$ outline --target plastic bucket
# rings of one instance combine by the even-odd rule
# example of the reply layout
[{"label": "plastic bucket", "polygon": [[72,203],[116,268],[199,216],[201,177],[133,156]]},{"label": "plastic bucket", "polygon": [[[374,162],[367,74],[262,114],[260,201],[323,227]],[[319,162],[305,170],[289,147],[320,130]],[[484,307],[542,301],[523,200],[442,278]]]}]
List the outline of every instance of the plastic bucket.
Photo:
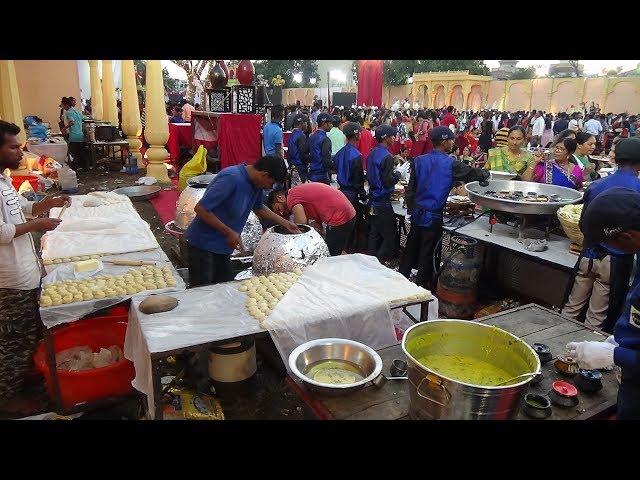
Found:
[{"label": "plastic bucket", "polygon": [[34,192],[37,192],[39,189],[39,180],[37,176],[30,175],[28,176],[12,176],[11,179],[13,187],[18,190],[24,181],[28,181],[30,184]]},{"label": "plastic bucket", "polygon": [[[135,376],[135,370],[131,361],[123,359],[115,364],[100,368],[75,372],[63,370],[57,370],[60,387],[62,404],[66,410],[77,404],[115,396],[123,396],[131,393],[133,389],[131,382]],[[96,321],[89,320],[77,322],[53,332],[53,347],[55,353],[77,346],[87,345],[95,352],[113,345],[117,345],[124,349],[124,342],[127,324],[117,319],[110,320]],[[46,361],[46,352],[44,341],[40,341],[34,356],[34,362],[37,369],[44,377],[50,397],[53,398],[53,391],[50,373]]]}]

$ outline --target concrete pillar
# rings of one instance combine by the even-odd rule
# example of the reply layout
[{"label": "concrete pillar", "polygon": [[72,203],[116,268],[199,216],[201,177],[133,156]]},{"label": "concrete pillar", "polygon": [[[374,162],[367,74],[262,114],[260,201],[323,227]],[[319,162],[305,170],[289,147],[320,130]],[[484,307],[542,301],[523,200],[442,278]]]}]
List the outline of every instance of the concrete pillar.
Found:
[{"label": "concrete pillar", "polygon": [[102,60],[102,87],[103,109],[103,120],[110,122],[113,126],[118,126],[118,118],[113,75],[113,62],[110,60]]},{"label": "concrete pillar", "polygon": [[129,150],[136,159],[139,166],[142,166],[142,157],[140,150],[142,143],[139,137],[142,131],[135,75],[135,68],[133,60],[123,60],[121,72],[122,98],[122,129],[129,144]]},{"label": "concrete pillar", "polygon": [[16,124],[21,130],[17,137],[23,145],[26,141],[26,133],[23,126],[24,122],[20,101],[16,77],[14,60],[0,60],[0,118],[8,122]]},{"label": "concrete pillar", "polygon": [[91,102],[91,117],[96,120],[103,120],[103,104],[101,83],[98,71],[98,60],[89,60],[90,76]]},{"label": "concrete pillar", "polygon": [[145,130],[145,139],[150,146],[146,153],[149,163],[147,167],[147,174],[157,179],[160,184],[171,184],[164,161],[170,157],[164,146],[167,142],[169,137],[168,120],[165,105],[165,94],[162,75],[162,69],[160,60],[147,60],[146,65]]}]

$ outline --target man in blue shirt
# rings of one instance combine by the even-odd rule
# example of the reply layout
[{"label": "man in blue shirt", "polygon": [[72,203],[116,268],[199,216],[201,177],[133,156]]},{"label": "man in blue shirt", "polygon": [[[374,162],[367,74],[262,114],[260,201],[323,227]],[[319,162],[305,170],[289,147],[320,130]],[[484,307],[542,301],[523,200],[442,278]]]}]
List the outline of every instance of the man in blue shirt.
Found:
[{"label": "man in blue shirt", "polygon": [[[633,256],[613,251],[602,244],[593,248],[586,248],[576,264],[576,273],[571,292],[561,313],[577,321],[587,306],[585,322],[588,326],[602,329],[608,332],[612,331],[615,323],[621,312],[628,290],[630,277],[633,265]],[[583,212],[594,199],[604,192],[616,187],[621,187],[640,192],[640,180],[637,175],[640,170],[640,138],[628,138],[620,140],[616,146],[615,158],[618,169],[615,173],[599,180],[590,185],[583,197],[584,203]]]},{"label": "man in blue shirt", "polygon": [[[640,420],[640,287],[635,287],[626,300],[623,312],[617,320],[613,336],[608,337],[604,342],[591,341],[571,342],[566,345],[569,354],[576,359],[580,368],[589,369],[601,369],[610,368],[616,365],[622,369],[621,382],[618,392],[617,418],[621,420]],[[584,234],[584,243],[587,248],[603,244],[610,248],[629,254],[640,253],[640,193],[624,188],[613,188],[597,196],[584,210],[580,223],[580,227]]]},{"label": "man in blue shirt", "polygon": [[[288,150],[288,159],[293,175],[293,170],[297,171],[301,183],[306,183],[308,176],[308,170],[310,161],[310,157],[308,141],[306,134],[306,130],[309,120],[307,116],[302,114],[296,114],[292,123],[294,127],[289,141]],[[294,186],[292,181],[292,186]]]},{"label": "man in blue shirt", "polygon": [[309,174],[309,180],[315,182],[320,182],[330,184],[329,173],[333,166],[331,155],[332,144],[327,134],[333,126],[332,121],[332,116],[323,112],[317,116],[317,129],[309,138],[310,159]]},{"label": "man in blue shirt", "polygon": [[278,105],[277,105],[272,108],[271,115],[271,121],[264,126],[263,131],[263,143],[265,155],[275,155],[283,158],[283,152],[282,148],[283,138],[283,134],[281,124],[283,117],[283,107]]},{"label": "man in blue shirt", "polygon": [[264,190],[273,188],[274,184],[285,180],[287,171],[283,158],[275,156],[264,156],[253,165],[244,164],[228,167],[219,172],[207,188],[203,196],[194,209],[196,216],[185,234],[188,245],[190,285],[194,286],[219,283],[233,280],[233,273],[231,269],[230,256],[235,249],[243,250],[240,235],[251,210],[261,219],[282,226],[291,232],[300,233],[297,225],[277,215],[263,204]]},{"label": "man in blue shirt", "polygon": [[367,159],[366,175],[369,185],[369,212],[371,216],[371,222],[369,238],[369,254],[375,256],[389,267],[392,259],[396,256],[398,244],[396,222],[390,198],[400,177],[400,173],[394,171],[394,158],[388,150],[395,140],[397,128],[384,124],[375,129],[375,138],[378,143],[371,151]]},{"label": "man in blue shirt", "polygon": [[472,167],[450,156],[450,152],[455,144],[455,134],[446,126],[437,126],[430,131],[429,136],[433,144],[433,152],[416,157],[411,165],[411,174],[405,197],[411,217],[411,227],[407,240],[406,248],[398,271],[408,278],[413,267],[417,262],[418,270],[416,284],[428,289],[434,289],[435,285],[431,285],[433,272],[433,254],[437,243],[442,234],[443,211],[450,192],[456,182],[486,181],[491,173],[485,169]]}]

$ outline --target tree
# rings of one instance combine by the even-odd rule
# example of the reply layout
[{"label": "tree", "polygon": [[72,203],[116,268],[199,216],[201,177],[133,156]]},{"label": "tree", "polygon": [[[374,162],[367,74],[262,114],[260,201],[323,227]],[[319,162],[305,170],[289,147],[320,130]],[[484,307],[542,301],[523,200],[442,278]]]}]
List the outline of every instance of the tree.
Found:
[{"label": "tree", "polygon": [[525,68],[517,67],[515,71],[511,75],[509,78],[512,80],[533,79],[536,78],[536,69],[533,65]]},{"label": "tree", "polygon": [[571,76],[579,77],[583,75],[583,67],[580,63],[579,60],[568,60],[568,63],[571,67],[573,71]]},{"label": "tree", "polygon": [[[254,63],[256,76],[261,74],[271,85],[271,79],[279,74],[285,81],[285,88],[298,87],[311,87],[310,78],[318,78],[317,64],[317,60],[256,60]],[[294,75],[299,73],[302,75],[302,81],[298,83],[293,80]]]},{"label": "tree", "polygon": [[386,85],[404,85],[414,73],[427,72],[455,71],[468,70],[471,75],[489,75],[490,71],[483,60],[385,60],[383,71],[383,80]]},{"label": "tree", "polygon": [[206,67],[211,67],[212,60],[172,60],[172,62],[182,68],[187,73],[187,84],[186,99],[192,104],[194,100],[197,80],[201,80]]}]

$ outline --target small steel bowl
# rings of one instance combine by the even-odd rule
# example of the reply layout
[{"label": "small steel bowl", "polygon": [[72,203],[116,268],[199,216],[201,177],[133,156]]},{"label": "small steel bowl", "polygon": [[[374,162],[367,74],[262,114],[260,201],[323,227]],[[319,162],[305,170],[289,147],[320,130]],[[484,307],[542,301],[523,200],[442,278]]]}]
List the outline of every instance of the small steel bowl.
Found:
[{"label": "small steel bowl", "polygon": [[390,377],[401,377],[406,376],[407,372],[407,362],[403,360],[399,359],[394,359],[390,368]]},{"label": "small steel bowl", "polygon": [[528,393],[524,396],[523,405],[525,414],[532,418],[541,419],[547,418],[552,414],[551,402],[548,396],[534,393]]},{"label": "small steel bowl", "polygon": [[[361,343],[346,339],[332,338],[326,338],[309,341],[299,346],[292,351],[289,357],[289,367],[292,373],[310,389],[331,396],[337,396],[357,391],[380,375],[382,368],[382,361],[379,355],[371,348]],[[321,383],[307,377],[304,373],[310,365],[323,360],[343,360],[355,364],[362,372],[364,379],[354,383],[337,385]]]},{"label": "small steel bowl", "polygon": [[547,345],[540,343],[534,343],[533,346],[534,350],[540,359],[541,363],[546,363],[552,359],[551,349]]},{"label": "small steel bowl", "polygon": [[571,357],[563,355],[559,355],[554,364],[556,370],[564,375],[571,377],[575,376],[578,373],[579,369],[577,362]]},{"label": "small steel bowl", "polygon": [[602,373],[598,370],[588,370],[580,369],[578,374],[574,380],[576,386],[579,390],[584,392],[591,393],[596,392],[602,389]]}]

